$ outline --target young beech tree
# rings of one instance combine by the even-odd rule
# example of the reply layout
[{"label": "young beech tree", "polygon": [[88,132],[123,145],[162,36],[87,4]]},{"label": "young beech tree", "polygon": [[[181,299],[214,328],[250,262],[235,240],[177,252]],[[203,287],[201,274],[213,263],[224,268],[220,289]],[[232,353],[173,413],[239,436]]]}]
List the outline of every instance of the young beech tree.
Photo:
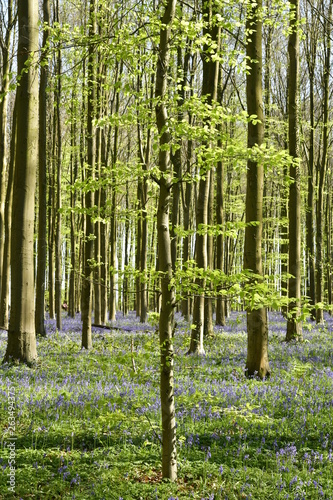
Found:
[{"label": "young beech tree", "polygon": [[308,70],[309,88],[309,119],[310,123],[309,136],[307,143],[308,149],[307,159],[308,173],[307,207],[306,212],[306,245],[308,274],[307,293],[311,307],[311,315],[314,320],[316,316],[315,305],[315,256],[314,233],[314,219],[315,213],[314,209],[315,193],[315,111],[315,72],[316,68],[318,39],[320,32],[320,22],[317,9],[313,9],[313,5],[305,4],[306,31],[307,35],[304,42],[305,48],[305,56]]},{"label": "young beech tree", "polygon": [[316,322],[321,324],[324,320],[322,304],[324,300],[324,260],[323,241],[324,219],[324,204],[325,194],[324,190],[326,181],[327,173],[329,145],[329,122],[330,100],[330,82],[331,60],[331,40],[332,8],[332,1],[330,1],[327,15],[324,15],[324,52],[323,77],[323,117],[322,140],[322,153],[321,158],[317,163],[318,193],[316,216],[316,301],[319,307],[316,310]]},{"label": "young beech tree", "polygon": [[37,359],[34,310],[34,221],[36,170],[38,163],[38,68],[37,64],[38,52],[38,0],[18,0],[18,22],[19,26],[17,58],[17,64],[20,83],[17,90],[17,138],[13,198],[11,253],[12,257],[11,276],[11,309],[7,348],[4,361],[14,360],[30,364]]},{"label": "young beech tree", "polygon": [[[214,60],[211,53],[214,48],[213,43],[217,45],[218,35],[218,29],[214,21],[213,17],[215,13],[213,9],[213,3],[203,0],[202,5],[204,20],[206,24],[204,30],[205,42],[203,48],[203,59],[202,94],[209,106],[213,105],[217,98],[217,88],[219,67],[218,60]],[[198,276],[195,281],[198,289],[194,298],[193,311],[193,323],[194,327],[191,332],[191,338],[189,352],[191,353],[204,354],[203,338],[204,334],[205,320],[206,320],[206,328],[210,324],[206,333],[212,333],[212,322],[211,318],[207,318],[207,313],[210,309],[205,306],[205,301],[204,292],[199,290],[205,290],[207,284],[205,278]],[[209,201],[213,194],[211,187],[213,180],[212,170],[210,168],[200,177],[196,211],[196,220],[197,230],[202,224],[203,228],[213,221],[209,217],[209,207],[212,212],[212,201],[209,205]],[[209,253],[208,236],[206,230],[197,232],[196,237],[196,264],[199,269],[207,270],[208,262],[212,264],[212,245]],[[209,117],[205,124],[209,126]],[[205,145],[208,149],[211,145],[206,143]],[[207,43],[206,39],[211,40],[211,44]]]},{"label": "young beech tree", "polygon": [[290,3],[291,10],[290,15],[290,32],[288,44],[289,60],[289,127],[288,131],[289,137],[289,154],[294,159],[290,167],[290,176],[291,182],[289,192],[289,272],[291,276],[288,283],[289,306],[287,326],[286,341],[297,340],[302,340],[302,326],[299,320],[301,303],[301,211],[300,206],[301,202],[300,185],[299,142],[299,91],[298,87],[299,77],[299,0],[292,0]]},{"label": "young beech tree", "polygon": [[38,252],[36,286],[36,309],[35,313],[36,333],[45,336],[46,334],[44,322],[45,298],[46,253],[47,247],[46,237],[47,219],[47,153],[47,143],[46,139],[47,135],[47,96],[46,91],[48,83],[48,72],[49,74],[47,55],[47,49],[49,37],[50,5],[48,0],[43,0],[43,19],[44,25],[42,47],[42,64],[40,70],[39,101],[39,166],[38,181],[39,191],[38,222]]},{"label": "young beech tree", "polygon": [[170,160],[170,135],[166,98],[170,50],[171,28],[175,14],[176,6],[176,0],[166,0],[165,9],[161,22],[155,89],[156,107],[156,120],[159,136],[159,166],[160,174],[159,185],[160,189],[159,194],[157,218],[158,238],[158,248],[159,268],[161,276],[161,303],[159,323],[160,350],[161,356],[161,369],[160,389],[162,420],[162,476],[173,481],[177,480],[176,432],[173,372],[173,339],[175,296],[174,287],[172,283],[172,268],[171,241],[169,229],[169,215],[170,195],[172,187]]},{"label": "young beech tree", "polygon": [[0,279],[2,279],[2,269],[4,254],[4,243],[6,234],[4,230],[4,212],[6,192],[6,183],[7,167],[6,163],[7,153],[7,117],[11,64],[11,41],[13,28],[15,24],[15,16],[13,10],[13,0],[9,0],[6,4],[7,13],[4,12],[4,7],[1,2],[0,12],[2,21],[7,17],[7,24],[6,29],[1,28],[1,35],[4,30],[4,36],[0,41],[0,58],[1,62],[0,73],[0,157]]},{"label": "young beech tree", "polygon": [[[246,79],[247,99],[248,114],[257,116],[255,120],[250,119],[248,123],[248,148],[262,144],[264,136],[264,124],[262,92],[262,24],[261,20],[262,10],[262,0],[250,5],[248,9],[246,25],[247,35],[247,42],[246,51],[249,68]],[[262,278],[262,211],[264,174],[262,165],[253,159],[248,160],[246,200],[246,221],[244,255],[244,268],[250,271],[256,275],[252,280],[251,286],[255,286],[255,281]],[[260,378],[268,376],[270,372],[268,358],[268,335],[267,312],[265,307],[254,308],[247,308],[247,331],[248,339],[246,368],[248,376],[253,376],[256,372]]]},{"label": "young beech tree", "polygon": [[17,114],[16,111],[16,97],[15,99],[12,123],[12,132],[10,142],[10,158],[8,171],[7,188],[4,217],[5,225],[4,259],[1,283],[0,321],[0,325],[7,329],[8,329],[9,319],[9,302],[10,280],[11,243],[12,212],[13,190],[15,163],[16,133]]},{"label": "young beech tree", "polygon": [[[90,186],[85,193],[85,232],[84,255],[84,274],[82,284],[82,347],[89,349],[92,347],[92,336],[91,332],[92,316],[92,282],[93,274],[92,263],[94,256],[94,240],[93,242],[94,227],[92,217],[92,210],[94,203],[94,194]],[[88,93],[87,116],[87,158],[86,181],[90,182],[93,178],[95,166],[95,156],[96,144],[95,131],[93,121],[95,117],[95,91],[96,93],[95,78],[96,62],[93,44],[89,44],[88,63]],[[89,35],[92,39],[96,32],[96,0],[90,0],[90,20]]]}]

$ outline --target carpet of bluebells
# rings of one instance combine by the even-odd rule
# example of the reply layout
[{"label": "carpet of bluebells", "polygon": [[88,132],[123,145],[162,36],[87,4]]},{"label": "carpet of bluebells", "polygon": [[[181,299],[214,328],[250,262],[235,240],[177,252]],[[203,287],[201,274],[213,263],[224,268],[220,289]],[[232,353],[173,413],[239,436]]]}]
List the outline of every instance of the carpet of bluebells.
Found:
[{"label": "carpet of bluebells", "polygon": [[[47,320],[47,338],[38,339],[39,362],[34,368],[4,364],[0,368],[0,422],[2,433],[0,467],[0,498],[83,499],[93,498],[110,500],[243,499],[263,500],[274,499],[333,499],[333,319],[327,315],[323,325],[317,326],[309,321],[303,324],[304,343],[287,345],[284,341],[286,326],[285,321],[279,313],[269,313],[269,355],[272,374],[268,381],[248,380],[244,374],[246,351],[245,313],[232,313],[225,327],[214,330],[216,335],[205,341],[206,356],[186,356],[189,344],[190,329],[180,316],[175,334],[175,382],[178,456],[178,483],[172,484],[161,479],[160,456],[159,350],[158,337],[153,326],[140,324],[133,313],[125,317],[118,316],[115,324],[120,330],[93,329],[93,349],[89,352],[81,349],[81,328],[80,317],[73,319],[63,316],[63,332],[57,332],[53,320]],[[5,441],[10,383],[15,391],[15,444],[16,448],[15,495],[7,490],[9,451]],[[0,332],[0,358],[4,356],[7,338],[6,332]]]}]

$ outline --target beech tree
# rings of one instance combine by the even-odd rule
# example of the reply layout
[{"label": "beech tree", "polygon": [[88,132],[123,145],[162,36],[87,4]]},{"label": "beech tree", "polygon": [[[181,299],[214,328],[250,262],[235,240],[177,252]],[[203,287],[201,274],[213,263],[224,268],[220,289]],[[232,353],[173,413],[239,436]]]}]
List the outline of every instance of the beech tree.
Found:
[{"label": "beech tree", "polygon": [[[92,212],[94,201],[94,194],[91,187],[87,186],[85,197],[85,231],[84,254],[84,269],[82,285],[82,347],[89,349],[92,347],[91,325],[92,323],[92,282],[93,272],[92,263],[94,256],[94,239],[93,241],[94,228],[92,218]],[[88,94],[87,117],[87,159],[86,180],[87,182],[93,178],[95,165],[95,157],[96,141],[94,124],[96,99],[95,98],[96,93],[95,82],[95,52],[93,44],[91,42],[89,46],[88,65]],[[96,32],[96,0],[91,0],[90,5],[89,19],[90,21],[89,34],[91,41]]]},{"label": "beech tree", "polygon": [[331,44],[332,4],[332,0],[329,3],[328,14],[324,13],[324,50],[323,73],[322,79],[323,81],[323,116],[322,139],[322,152],[321,157],[317,163],[318,192],[316,216],[316,301],[317,305],[316,314],[316,323],[322,323],[324,319],[323,313],[324,293],[324,254],[323,247],[324,211],[324,204],[325,194],[324,190],[326,181],[328,164],[329,128],[330,83],[331,59]]},{"label": "beech tree", "polygon": [[300,163],[299,140],[299,32],[299,0],[292,0],[290,3],[290,31],[288,44],[289,62],[289,87],[288,91],[289,107],[288,113],[289,119],[288,137],[289,141],[289,153],[292,159],[290,167],[289,210],[289,272],[291,276],[288,281],[288,290],[289,302],[286,341],[302,340],[302,326],[300,320],[301,294],[301,207],[300,184]]},{"label": "beech tree", "polygon": [[34,295],[34,215],[36,172],[38,164],[38,68],[37,64],[38,52],[38,0],[18,0],[18,23],[19,27],[18,38],[17,67],[20,84],[17,90],[17,133],[13,197],[11,252],[15,257],[15,265],[11,265],[11,312],[10,316],[7,347],[4,359],[6,361],[14,360],[20,362],[33,363],[37,358],[34,310],[35,312]]},{"label": "beech tree", "polygon": [[45,288],[46,266],[47,240],[46,242],[47,218],[47,145],[46,141],[47,133],[47,97],[48,73],[47,50],[49,35],[50,9],[49,0],[43,0],[43,19],[44,25],[42,47],[42,57],[43,63],[40,70],[39,103],[39,157],[38,190],[39,201],[38,210],[38,253],[36,287],[36,308],[35,315],[36,333],[44,336],[46,335],[44,322],[45,306]]},{"label": "beech tree", "polygon": [[[248,6],[246,26],[247,34],[247,41],[246,52],[249,67],[246,80],[247,104],[249,118],[248,125],[248,148],[262,145],[264,136],[264,122],[262,92],[262,1],[260,0],[256,3]],[[246,222],[244,252],[244,269],[250,271],[250,286],[255,287],[257,282],[262,281],[262,214],[264,179],[263,165],[254,159],[250,158],[247,164],[246,215]],[[267,377],[270,373],[268,358],[268,335],[267,312],[266,307],[252,307],[247,305],[247,333],[248,339],[246,369],[248,377],[256,374],[261,378]]]},{"label": "beech tree", "polygon": [[[7,12],[5,13],[1,3],[1,21],[3,24],[4,33],[0,40],[1,67],[0,76],[0,137],[0,280],[2,277],[2,269],[4,257],[5,232],[4,212],[6,192],[7,158],[6,153],[8,130],[7,116],[10,80],[11,62],[11,40],[15,16],[13,10],[13,0],[7,1]],[[7,17],[7,24],[3,23]]]},{"label": "beech tree", "polygon": [[175,295],[174,286],[172,282],[173,273],[172,268],[171,243],[169,227],[169,218],[170,196],[172,185],[170,162],[170,133],[167,106],[166,102],[171,38],[171,29],[175,15],[176,5],[176,0],[167,0],[161,22],[156,74],[155,97],[157,102],[155,110],[156,114],[156,120],[159,136],[159,143],[158,164],[160,172],[158,183],[160,188],[159,193],[157,220],[159,269],[161,278],[161,304],[159,320],[159,331],[161,362],[160,394],[161,400],[162,424],[162,476],[173,481],[177,480],[176,431],[173,370],[173,358],[174,354],[173,341]]},{"label": "beech tree", "polygon": [[[209,200],[212,213],[213,181],[213,175],[212,166],[204,162],[201,168],[196,211],[196,223],[197,227],[196,240],[196,261],[197,267],[201,270],[206,271],[209,260],[212,266],[212,244],[209,246],[209,238],[206,230],[207,224],[213,222],[209,217]],[[202,95],[209,107],[213,106],[217,99],[217,90],[219,67],[218,62],[212,57],[212,53],[216,55],[218,42],[218,28],[216,23],[215,14],[216,14],[213,2],[203,0],[202,7],[205,26],[203,35],[205,40],[210,40],[210,42],[205,41],[202,56],[203,64],[202,87]],[[212,321],[211,317],[207,317],[207,312],[212,312],[210,308],[211,303],[209,298],[205,308],[205,298],[204,291],[207,285],[205,277],[199,276],[196,279],[197,290],[194,298],[193,311],[193,328],[191,332],[190,353],[204,354],[203,338],[205,325],[211,334],[212,328]],[[204,149],[209,149],[211,145],[208,139],[204,145]],[[210,124],[209,117],[205,117],[205,123],[209,128]]]}]

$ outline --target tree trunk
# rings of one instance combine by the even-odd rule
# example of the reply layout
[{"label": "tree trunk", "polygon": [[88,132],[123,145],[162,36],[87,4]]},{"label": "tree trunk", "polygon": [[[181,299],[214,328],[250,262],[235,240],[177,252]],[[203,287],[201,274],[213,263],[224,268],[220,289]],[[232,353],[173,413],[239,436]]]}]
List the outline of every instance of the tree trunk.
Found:
[{"label": "tree trunk", "polygon": [[326,210],[326,229],[327,239],[326,243],[327,247],[327,285],[328,303],[329,308],[330,306],[329,312],[332,316],[332,204],[331,200],[332,196],[332,178],[330,184],[330,188],[327,193]]},{"label": "tree trunk", "polygon": [[38,41],[38,2],[34,0],[18,0],[18,20],[19,26],[17,59],[18,73],[20,77],[20,85],[17,90],[17,141],[14,180],[12,226],[11,255],[15,255],[15,261],[11,267],[11,309],[7,347],[4,360],[8,361],[13,360],[30,364],[37,360],[36,337],[35,333],[34,274],[33,264],[34,260],[34,214],[36,171],[38,163],[38,67],[37,62],[39,46]]},{"label": "tree trunk", "polygon": [[[200,180],[199,187],[199,192],[197,204],[196,223],[197,228],[196,241],[196,260],[197,268],[202,271],[206,271],[208,263],[208,242],[209,238],[206,227],[209,222],[208,214],[209,204],[209,200],[212,192],[210,187],[211,179],[210,164],[207,170]],[[193,306],[193,328],[191,331],[190,353],[204,354],[203,341],[203,336],[206,322],[206,333],[212,334],[212,301],[206,301],[207,306],[206,311],[210,317],[205,318],[205,302],[204,291],[206,287],[206,279],[202,276],[198,276],[196,279],[197,290]],[[202,95],[206,98],[208,106],[213,106],[217,98],[217,89],[219,69],[219,64],[211,55],[212,48],[205,42],[203,49],[203,66]],[[204,34],[218,45],[218,29],[214,18],[214,13],[212,2],[203,1],[202,5],[203,13],[203,18],[205,23]],[[206,126],[209,126],[209,118],[205,117]],[[203,145],[208,148],[212,146],[207,143]],[[210,249],[210,261],[212,261],[212,252]],[[212,200],[211,202],[211,214],[212,212]]]},{"label": "tree trunk", "polygon": [[[107,289],[108,277],[107,279],[108,271],[108,254],[107,250],[108,246],[107,231],[108,226],[106,222],[102,222],[101,227],[101,293],[101,324],[106,324],[107,320],[107,298],[108,296]],[[102,129],[101,156],[102,167],[106,165],[105,138],[105,133]],[[107,199],[106,187],[102,186],[101,191],[101,203],[103,218],[105,217],[105,210]]]},{"label": "tree trunk", "polygon": [[[94,320],[95,324],[102,324],[101,315],[101,302],[102,298],[101,273],[101,228],[102,222],[98,220],[94,223],[94,232],[95,236],[94,243],[94,261],[95,265],[94,270]],[[101,128],[97,128],[96,133],[96,160],[95,177],[97,181],[101,179],[101,141],[102,139]],[[94,202],[97,212],[98,218],[100,220],[102,207],[101,202],[101,187],[98,186],[94,194]],[[97,103],[100,102],[99,92],[98,88],[101,82],[98,82],[97,89]]]},{"label": "tree trunk", "polygon": [[299,36],[298,32],[299,10],[299,0],[292,0],[290,4],[292,11],[292,16],[290,22],[290,32],[288,46],[290,70],[289,73],[289,141],[289,154],[294,160],[290,167],[290,176],[291,182],[289,190],[289,274],[293,276],[289,278],[288,287],[289,302],[286,341],[297,340],[302,340],[302,325],[299,318],[301,305],[301,213],[300,206],[301,202],[300,191],[299,139],[299,99],[298,92],[299,70]]},{"label": "tree trunk", "polygon": [[110,285],[109,308],[109,321],[115,321],[116,317],[116,216],[115,212],[116,208],[116,197],[115,178],[112,185],[111,202],[110,232],[110,253],[109,251],[110,259]]},{"label": "tree trunk", "polygon": [[165,101],[167,90],[167,82],[170,54],[171,27],[175,15],[176,5],[176,0],[167,0],[161,23],[159,47],[159,56],[157,61],[155,94],[156,100],[156,121],[160,139],[159,160],[159,168],[161,173],[159,198],[157,215],[158,243],[159,271],[161,275],[161,305],[159,323],[159,331],[161,362],[160,394],[161,398],[162,426],[162,476],[173,481],[177,481],[176,432],[173,369],[173,338],[175,293],[172,281],[173,274],[172,270],[171,243],[169,228],[169,216],[170,192],[172,187],[170,163],[170,150],[168,146],[170,142],[170,132],[168,126],[168,115]]},{"label": "tree trunk", "polygon": [[[206,284],[206,280],[203,275],[198,275],[195,280],[196,289],[193,306],[193,327],[191,331],[191,338],[189,350],[189,353],[195,353],[201,355],[205,353],[203,344],[204,326],[204,302],[205,304],[204,292]],[[205,176],[200,179],[196,213],[196,224],[198,229],[202,225],[207,226],[209,190],[210,182],[210,172],[208,171]],[[196,235],[196,264],[198,269],[204,271],[207,269],[207,234],[206,229],[199,231]]]},{"label": "tree trunk", "polygon": [[[248,33],[248,38],[246,50],[250,68],[246,78],[247,101],[248,115],[258,117],[256,122],[249,120],[248,125],[248,149],[256,145],[260,146],[263,142],[264,136],[264,123],[262,93],[262,24],[261,20],[262,0],[257,2],[248,7],[246,26]],[[264,176],[263,165],[249,158],[247,168],[246,211],[246,222],[244,252],[244,269],[250,271],[256,275],[249,280],[251,288],[256,286],[257,281],[262,279],[262,221],[263,215],[262,211],[263,199]],[[247,351],[246,371],[248,378],[257,375],[261,378],[268,377],[270,372],[268,358],[268,335],[267,312],[264,307],[254,308],[247,305],[247,334],[248,338]]]},{"label": "tree trunk", "polygon": [[1,284],[0,325],[7,329],[9,321],[9,302],[10,280],[11,247],[12,216],[13,194],[14,171],[15,167],[16,132],[17,121],[16,116],[17,112],[16,97],[13,111],[12,132],[10,148],[10,159],[5,206],[4,220],[5,224],[5,233],[4,258]]},{"label": "tree trunk", "polygon": [[[217,165],[216,178],[216,223],[219,228],[221,228],[217,237],[216,246],[216,268],[223,273],[224,267],[223,257],[224,249],[223,235],[222,231],[223,217],[223,205],[224,201],[223,186],[224,169],[223,162],[219,161]],[[217,296],[216,305],[216,325],[225,326],[225,320],[224,299],[221,294]],[[222,292],[222,288],[219,288],[218,292]],[[223,146],[220,142],[219,147]]]},{"label": "tree trunk", "polygon": [[310,108],[310,130],[309,147],[308,170],[308,195],[307,200],[306,223],[307,232],[306,235],[306,243],[309,271],[308,278],[308,285],[309,289],[308,293],[312,319],[315,319],[315,259],[314,236],[314,154],[314,134],[315,130],[314,109],[314,61],[309,61],[308,64],[309,68]]},{"label": "tree trunk", "polygon": [[[85,233],[84,256],[84,273],[82,285],[82,347],[88,349],[92,348],[92,337],[91,333],[92,315],[92,288],[93,270],[91,264],[94,257],[94,245],[93,241],[94,227],[92,219],[92,211],[94,204],[94,196],[90,187],[85,194]],[[95,117],[95,95],[96,90],[95,83],[95,74],[96,64],[94,47],[90,43],[88,55],[88,83],[87,126],[87,160],[86,181],[93,180],[95,164],[95,156],[96,142],[95,131],[93,122]],[[96,31],[96,0],[90,0],[90,23],[89,34],[90,38],[94,38]]]},{"label": "tree trunk", "polygon": [[[213,325],[213,298],[206,295],[204,309],[205,307],[204,320],[204,336],[211,336],[214,334]],[[214,177],[215,177],[213,168],[210,173],[210,184],[208,196],[207,219],[208,225],[212,227],[214,223],[214,186],[215,182]],[[207,236],[207,268],[213,271],[214,263],[214,244],[213,235],[209,234]],[[211,280],[209,280],[207,290],[212,292],[213,288]]]},{"label": "tree trunk", "polygon": [[10,81],[10,45],[13,26],[13,0],[9,0],[7,3],[7,27],[4,40],[1,46],[1,62],[2,78],[0,90],[1,99],[0,100],[0,281],[2,278],[2,270],[4,255],[4,247],[6,234],[4,230],[4,216],[6,192],[6,186],[7,164],[6,160],[7,150],[7,138],[8,132],[7,119],[8,97]]},{"label": "tree trunk", "polygon": [[[76,252],[76,230],[75,226],[76,220],[75,214],[76,194],[73,189],[70,196],[71,209],[70,218],[70,271],[69,286],[68,309],[68,315],[73,318],[75,317],[76,307]],[[76,93],[73,88],[72,101],[72,107],[71,111],[72,115],[71,130],[71,164],[70,177],[71,185],[73,186],[77,178],[78,172],[78,157],[76,149],[77,140],[76,137],[77,132],[76,119]]]},{"label": "tree trunk", "polygon": [[323,147],[322,156],[319,165],[319,180],[316,219],[316,306],[316,323],[322,323],[324,319],[323,314],[323,305],[324,299],[323,282],[324,278],[323,265],[323,234],[324,202],[324,192],[327,169],[328,155],[329,121],[329,103],[331,60],[331,40],[332,0],[329,5],[329,10],[325,24],[325,51],[323,72],[324,90],[323,115]]},{"label": "tree trunk", "polygon": [[[56,224],[55,247],[55,301],[56,323],[57,328],[60,332],[62,329],[62,253],[61,230],[61,195],[62,149],[61,124],[60,108],[61,86],[61,53],[59,48],[57,54],[57,87],[55,99],[56,104],[57,142],[56,151],[57,149],[57,184],[56,211]],[[59,20],[59,5],[57,1],[57,17]]]},{"label": "tree trunk", "polygon": [[36,333],[43,336],[46,335],[44,320],[45,308],[45,289],[46,267],[47,243],[47,235],[46,231],[47,225],[47,149],[47,101],[46,92],[48,81],[48,75],[47,50],[49,35],[50,9],[49,0],[43,0],[43,19],[44,27],[43,32],[42,53],[43,63],[40,69],[39,104],[39,167],[38,180],[39,184],[38,197],[39,204],[38,209],[38,256],[36,286],[36,309],[35,313]]},{"label": "tree trunk", "polygon": [[[128,268],[129,262],[129,219],[126,215],[125,224],[125,229],[124,252],[124,268],[123,291],[123,316],[127,315],[129,310],[129,301],[128,297],[129,287]],[[125,204],[126,214],[127,214],[129,210],[129,185],[127,180],[126,182],[126,191],[125,200],[126,206]]]}]

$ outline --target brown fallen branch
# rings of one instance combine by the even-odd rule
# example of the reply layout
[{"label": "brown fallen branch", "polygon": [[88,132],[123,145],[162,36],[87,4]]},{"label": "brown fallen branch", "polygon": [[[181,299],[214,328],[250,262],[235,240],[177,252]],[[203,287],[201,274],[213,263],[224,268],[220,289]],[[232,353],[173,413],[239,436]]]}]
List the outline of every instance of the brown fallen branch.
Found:
[{"label": "brown fallen branch", "polygon": [[127,327],[120,327],[108,325],[94,324],[90,325],[93,327],[110,330],[125,331],[129,332],[132,330],[125,328]]}]

